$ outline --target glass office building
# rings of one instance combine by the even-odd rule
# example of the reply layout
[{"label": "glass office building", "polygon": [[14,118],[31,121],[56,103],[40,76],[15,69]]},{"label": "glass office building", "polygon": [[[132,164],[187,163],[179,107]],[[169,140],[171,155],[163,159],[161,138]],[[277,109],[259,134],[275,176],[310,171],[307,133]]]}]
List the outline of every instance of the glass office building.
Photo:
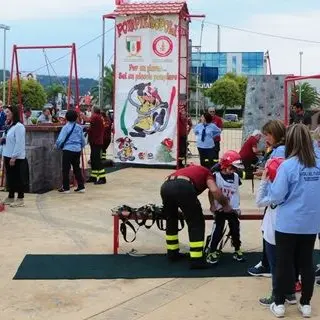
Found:
[{"label": "glass office building", "polygon": [[207,74],[208,70],[213,69],[216,71],[210,73],[215,75],[215,80],[213,77],[211,83],[224,75],[229,72],[246,75],[262,75],[266,74],[266,64],[264,54],[264,52],[200,52],[193,52],[191,56],[191,61],[192,73],[196,73],[198,69],[201,76],[200,77],[202,80],[206,79],[203,83],[209,83],[207,79],[208,77]]}]

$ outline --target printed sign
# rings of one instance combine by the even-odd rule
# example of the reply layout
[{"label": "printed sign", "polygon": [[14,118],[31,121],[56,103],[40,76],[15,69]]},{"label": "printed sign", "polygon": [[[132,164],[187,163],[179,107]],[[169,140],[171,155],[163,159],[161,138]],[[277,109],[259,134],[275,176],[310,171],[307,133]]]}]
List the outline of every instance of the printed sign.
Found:
[{"label": "printed sign", "polygon": [[177,160],[177,145],[178,85],[179,81],[178,70],[179,58],[178,41],[178,15],[156,16],[133,16],[120,16],[116,18],[116,53],[115,76],[114,152],[115,162],[128,162],[140,164],[161,165],[166,164],[175,165]]}]

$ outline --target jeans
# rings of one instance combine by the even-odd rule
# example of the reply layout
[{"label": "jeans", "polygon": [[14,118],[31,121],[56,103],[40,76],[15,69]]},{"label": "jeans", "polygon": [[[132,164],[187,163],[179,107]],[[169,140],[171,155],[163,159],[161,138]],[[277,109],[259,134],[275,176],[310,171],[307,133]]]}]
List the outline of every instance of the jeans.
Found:
[{"label": "jeans", "polygon": [[[302,291],[300,302],[303,305],[309,305],[313,294],[315,277],[315,271],[313,265],[313,258],[314,246],[316,238],[316,234],[287,234],[276,231],[275,235],[276,239],[276,279],[275,302],[277,305],[285,303],[285,294],[294,286],[296,278],[296,268],[298,267],[301,275]],[[299,265],[295,267],[295,259]]]}]

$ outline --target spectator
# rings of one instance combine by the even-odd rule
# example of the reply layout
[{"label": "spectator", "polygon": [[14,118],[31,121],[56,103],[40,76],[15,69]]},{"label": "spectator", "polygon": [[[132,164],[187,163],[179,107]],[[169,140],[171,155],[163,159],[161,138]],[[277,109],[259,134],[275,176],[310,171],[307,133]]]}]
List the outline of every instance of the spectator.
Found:
[{"label": "spectator", "polygon": [[25,108],[24,111],[24,117],[23,121],[24,125],[31,125],[33,124],[32,121],[31,117],[32,113],[30,108]]},{"label": "spectator", "polygon": [[[216,111],[214,107],[210,107],[208,110],[208,113],[211,114],[212,118],[212,123],[216,125],[222,132],[223,126],[223,120],[218,115],[217,117]],[[214,162],[219,162],[219,156],[221,140],[221,135],[220,135],[216,137],[215,138],[214,140],[215,144],[214,150],[215,152]]]},{"label": "spectator", "polygon": [[302,283],[302,294],[298,308],[304,317],[310,317],[312,312],[310,303],[313,293],[315,278],[315,274],[313,266],[313,254],[316,237],[320,230],[320,208],[318,204],[319,191],[320,187],[320,160],[316,157],[310,133],[306,126],[300,124],[296,124],[288,128],[286,139],[286,160],[280,167],[274,182],[270,187],[270,199],[273,204],[278,206],[278,213],[276,219],[275,235],[276,243],[276,278],[275,301],[269,308],[276,317],[283,317],[285,313],[285,295],[288,289],[294,284],[295,278],[295,270],[294,265],[295,255],[297,254]]},{"label": "spectator", "polygon": [[245,170],[246,174],[246,178],[252,179],[253,175],[254,167],[258,162],[259,161],[258,154],[259,156],[260,152],[258,149],[258,144],[262,136],[262,134],[260,130],[254,130],[253,132],[243,145],[239,153],[241,157]]},{"label": "spectator", "polygon": [[37,121],[38,124],[51,124],[52,122],[52,118],[50,108],[45,108],[44,107],[43,112],[39,117]]},{"label": "spectator", "polygon": [[180,106],[179,109],[179,114],[178,123],[179,129],[178,127],[179,133],[179,151],[178,164],[178,168],[182,168],[185,166],[184,161],[186,165],[187,149],[187,141],[188,135],[192,127],[192,122],[190,118],[188,118],[185,106]]},{"label": "spectator", "polygon": [[73,110],[69,110],[66,114],[66,119],[67,123],[62,129],[57,140],[56,144],[57,148],[62,149],[63,151],[62,165],[63,185],[59,192],[64,193],[70,193],[70,184],[69,177],[71,166],[72,166],[75,177],[77,181],[78,186],[74,191],[78,193],[85,193],[84,179],[81,170],[80,166],[80,162],[81,152],[85,145],[83,130],[81,126],[76,123],[78,116],[77,112]]},{"label": "spectator", "polygon": [[194,132],[196,136],[197,147],[199,153],[201,166],[207,167],[210,170],[214,163],[215,152],[214,148],[215,144],[214,139],[216,136],[220,135],[221,131],[216,125],[212,123],[212,117],[209,113],[201,114],[201,122],[194,127]]},{"label": "spectator", "polygon": [[293,105],[292,123],[297,124],[297,123],[301,123],[307,126],[308,126],[309,130],[311,127],[311,123],[312,123],[310,114],[305,112],[303,107],[302,103],[298,102]]},{"label": "spectator", "polygon": [[3,108],[4,108],[3,103],[0,99],[0,130],[4,130],[5,125],[6,121],[6,115]]},{"label": "spectator", "polygon": [[[7,126],[5,133],[5,137],[2,137],[0,141],[3,146],[2,154],[4,158],[4,162],[6,173],[7,188],[9,192],[8,197],[4,200],[4,204],[10,205],[12,207],[24,207],[24,193],[28,185],[29,177],[25,146],[25,126],[20,122],[19,111],[18,107],[7,107],[6,110]],[[18,197],[15,202],[15,193],[18,193]]]}]

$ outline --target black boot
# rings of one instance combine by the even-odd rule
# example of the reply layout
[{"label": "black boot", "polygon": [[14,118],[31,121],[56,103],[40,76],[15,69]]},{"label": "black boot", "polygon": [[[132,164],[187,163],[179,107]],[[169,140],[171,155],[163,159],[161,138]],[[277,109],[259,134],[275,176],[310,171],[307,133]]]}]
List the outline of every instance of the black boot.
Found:
[{"label": "black boot", "polygon": [[181,253],[177,250],[178,251],[174,250],[175,251],[170,250],[169,252],[168,250],[167,256],[169,261],[171,262],[175,262],[180,261],[187,258],[189,255],[186,253]]},{"label": "black boot", "polygon": [[104,176],[103,178],[98,178],[100,179],[93,184],[98,185],[106,184],[106,179]]},{"label": "black boot", "polygon": [[207,260],[203,257],[204,258],[190,258],[190,269],[206,269],[212,267],[205,261]]}]

